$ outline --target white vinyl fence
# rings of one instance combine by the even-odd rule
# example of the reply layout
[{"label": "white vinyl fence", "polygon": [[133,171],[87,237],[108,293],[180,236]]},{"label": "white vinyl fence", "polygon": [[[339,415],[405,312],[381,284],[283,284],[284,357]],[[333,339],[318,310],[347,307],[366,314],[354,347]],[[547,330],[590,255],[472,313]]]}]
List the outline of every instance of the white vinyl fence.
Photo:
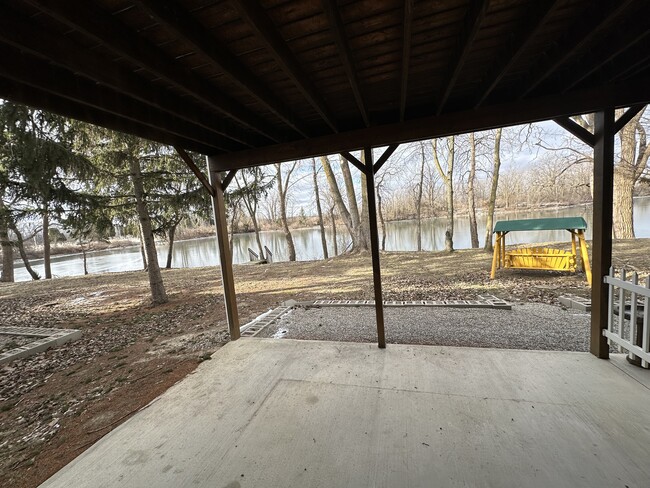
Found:
[{"label": "white vinyl fence", "polygon": [[619,346],[619,350],[625,349],[631,355],[641,358],[643,367],[648,369],[650,362],[650,275],[645,280],[644,286],[639,285],[637,272],[632,273],[631,281],[627,281],[626,272],[623,268],[618,279],[615,275],[615,269],[611,267],[609,276],[604,277],[605,283],[609,284],[608,328],[602,332],[608,339],[609,344],[615,344]]}]

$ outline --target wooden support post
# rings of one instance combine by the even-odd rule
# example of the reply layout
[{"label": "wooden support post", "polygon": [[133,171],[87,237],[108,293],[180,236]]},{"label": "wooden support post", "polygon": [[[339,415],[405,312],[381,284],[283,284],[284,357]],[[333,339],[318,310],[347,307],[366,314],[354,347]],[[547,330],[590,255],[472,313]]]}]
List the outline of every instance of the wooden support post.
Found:
[{"label": "wooden support post", "polygon": [[506,244],[506,232],[505,232],[501,234],[500,254],[500,267],[503,268],[505,267]]},{"label": "wooden support post", "polygon": [[613,196],[615,116],[613,107],[595,113],[594,179],[593,225],[593,274],[590,352],[600,358],[609,359],[609,347],[606,339],[601,332],[608,327],[608,285],[603,282],[611,266],[612,254]]},{"label": "wooden support post", "polygon": [[212,157],[208,157],[208,170],[211,187],[215,190],[212,198],[213,210],[219,251],[219,255],[225,306],[230,336],[231,341],[240,338],[240,330],[236,298],[235,291],[231,252],[228,237],[227,222],[224,195],[224,191],[220,174],[217,169],[217,165]]},{"label": "wooden support post", "polygon": [[[576,231],[572,230],[570,230],[571,238],[571,247],[572,253],[575,257],[576,261],[576,272],[577,270],[577,259],[578,255],[577,252],[576,235]],[[583,272],[584,270],[584,261],[580,260],[582,261]]]},{"label": "wooden support post", "polygon": [[364,149],[366,176],[367,195],[368,205],[369,230],[371,249],[376,316],[377,324],[378,344],[379,348],[386,348],[384,324],[383,301],[380,267],[379,242],[374,178],[374,172],[372,148],[368,147]]},{"label": "wooden support post", "polygon": [[496,235],[495,243],[493,251],[493,256],[491,273],[490,278],[495,279],[497,267],[499,263],[499,259],[500,253],[499,249],[500,237],[500,232],[497,232]]}]

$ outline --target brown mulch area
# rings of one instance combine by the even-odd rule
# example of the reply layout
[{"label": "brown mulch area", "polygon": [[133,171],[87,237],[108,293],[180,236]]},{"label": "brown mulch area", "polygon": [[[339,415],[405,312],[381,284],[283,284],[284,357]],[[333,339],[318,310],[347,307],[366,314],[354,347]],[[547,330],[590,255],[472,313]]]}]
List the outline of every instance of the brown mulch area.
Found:
[{"label": "brown mulch area", "polygon": [[[79,341],[0,367],[0,486],[25,487],[36,486],[186,375],[228,340],[218,268],[165,270],[163,274],[170,302],[154,308],[149,303],[147,274],[140,272],[118,273],[0,285],[0,324],[11,326],[78,328],[84,332]],[[452,253],[382,253],[382,278],[385,300],[443,299],[468,299],[487,292],[512,301],[557,303],[557,297],[566,292],[584,296],[590,294],[583,274],[501,271],[494,282],[489,279],[490,255],[478,250],[465,250]],[[373,299],[370,257],[366,252],[322,261],[234,267],[241,324],[286,300],[345,299]],[[650,270],[650,238],[615,243],[614,262],[647,275]]]}]

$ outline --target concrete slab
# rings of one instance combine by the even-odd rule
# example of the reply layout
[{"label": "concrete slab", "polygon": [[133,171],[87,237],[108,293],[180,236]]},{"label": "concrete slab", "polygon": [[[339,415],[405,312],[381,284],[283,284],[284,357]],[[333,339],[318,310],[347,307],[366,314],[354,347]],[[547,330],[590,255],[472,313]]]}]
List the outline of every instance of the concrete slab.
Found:
[{"label": "concrete slab", "polygon": [[82,334],[81,330],[73,329],[61,329],[29,327],[0,326],[0,335],[11,337],[11,336],[26,337],[32,337],[35,339],[0,354],[0,365],[22,358],[31,356],[68,342],[78,340]]},{"label": "concrete slab", "polygon": [[245,338],[225,346],[193,374],[108,435],[41,486],[46,487],[208,487],[212,488],[277,487],[462,487],[576,487],[647,487],[650,471],[647,452],[650,445],[650,390],[612,364],[585,353],[548,352],[396,345],[383,350],[367,344]]}]

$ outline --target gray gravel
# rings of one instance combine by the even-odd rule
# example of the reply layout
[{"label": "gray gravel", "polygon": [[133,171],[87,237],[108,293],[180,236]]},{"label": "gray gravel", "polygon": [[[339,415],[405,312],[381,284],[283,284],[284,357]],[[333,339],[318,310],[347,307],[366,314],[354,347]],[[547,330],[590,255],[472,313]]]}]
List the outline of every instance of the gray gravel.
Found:
[{"label": "gray gravel", "polygon": [[[386,338],[387,342],[392,343],[549,350],[588,351],[590,315],[545,304],[529,303],[512,306],[512,310],[483,309],[465,309],[434,307],[405,307],[384,309]],[[374,307],[322,307],[293,310],[260,332],[258,337],[274,337],[355,342],[376,342],[376,336]]]}]

